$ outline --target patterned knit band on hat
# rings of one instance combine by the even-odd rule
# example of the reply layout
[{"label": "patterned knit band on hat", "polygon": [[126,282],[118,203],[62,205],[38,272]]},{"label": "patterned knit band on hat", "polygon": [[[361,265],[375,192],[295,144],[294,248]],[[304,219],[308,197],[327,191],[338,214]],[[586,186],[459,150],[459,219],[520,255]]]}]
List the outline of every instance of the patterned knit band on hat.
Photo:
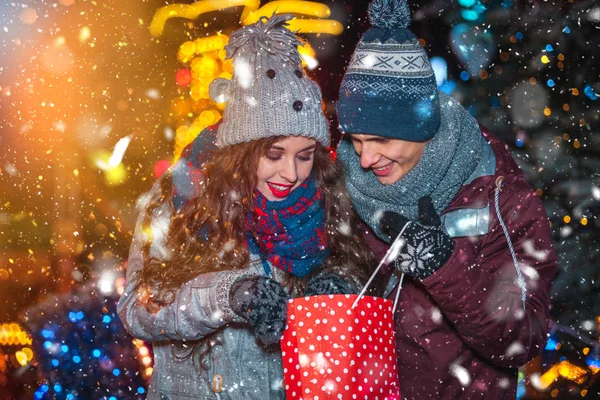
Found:
[{"label": "patterned knit band on hat", "polygon": [[369,7],[369,16],[372,27],[363,36],[357,46],[342,82],[337,107],[341,130],[346,133],[357,133],[370,134],[395,139],[422,142],[431,139],[437,132],[440,121],[440,111],[437,86],[433,70],[428,57],[415,35],[407,28],[410,23],[410,11],[405,0],[374,0]]},{"label": "patterned knit band on hat", "polygon": [[307,77],[303,70],[297,46],[302,43],[287,27],[287,21],[295,17],[287,14],[261,18],[257,23],[242,28],[231,34],[229,42],[225,48],[228,59],[233,59],[233,80],[219,78],[212,82],[209,89],[211,98],[217,102],[227,102],[222,121],[218,131],[216,145],[220,148],[244,142],[276,136],[302,136],[314,139],[326,147],[329,146],[330,140],[327,121],[322,110],[322,96],[319,86]]}]

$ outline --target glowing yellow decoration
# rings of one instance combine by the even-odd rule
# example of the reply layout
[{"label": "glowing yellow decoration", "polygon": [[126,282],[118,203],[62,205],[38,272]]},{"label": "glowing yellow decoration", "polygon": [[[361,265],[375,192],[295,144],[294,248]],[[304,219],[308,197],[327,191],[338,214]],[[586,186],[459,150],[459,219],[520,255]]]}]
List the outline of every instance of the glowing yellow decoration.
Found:
[{"label": "glowing yellow decoration", "polygon": [[6,346],[7,345],[32,345],[32,340],[30,336],[16,323],[5,323],[0,326],[0,345]]},{"label": "glowing yellow decoration", "polygon": [[547,388],[561,376],[578,384],[584,383],[587,378],[587,371],[565,360],[553,366],[540,377],[540,385],[543,390]]},{"label": "glowing yellow decoration", "polygon": [[176,131],[174,151],[174,163],[179,158],[184,148],[190,143],[194,140],[201,131],[201,129],[193,127],[183,126],[179,126]]},{"label": "glowing yellow decoration", "polygon": [[198,39],[194,41],[196,54],[200,54],[213,51],[218,51],[224,48],[228,41],[229,41],[229,37],[225,35],[216,35],[208,37]]},{"label": "glowing yellow decoration", "polygon": [[198,101],[202,99],[209,99],[209,87],[210,81],[202,81],[194,80],[191,85],[190,90],[190,95],[194,101]]},{"label": "glowing yellow decoration", "polygon": [[550,61],[548,57],[548,56],[545,55],[541,57],[541,62],[544,64],[548,64]]},{"label": "glowing yellow decoration", "polygon": [[329,7],[323,4],[309,1],[303,1],[273,1],[252,12],[242,21],[243,25],[247,25],[255,23],[263,16],[269,17],[274,13],[280,14],[291,13],[313,16],[319,18],[328,18],[331,13]]},{"label": "glowing yellow decoration", "polygon": [[109,162],[112,154],[109,152],[104,150],[100,150],[91,156],[95,166],[102,170],[104,173],[105,182],[111,186],[116,186],[122,184],[127,178],[127,171],[124,165],[121,162],[117,165],[110,165]]},{"label": "glowing yellow decoration", "polygon": [[28,361],[31,361],[33,357],[33,351],[29,348],[24,348],[21,350],[26,356]]},{"label": "glowing yellow decoration", "polygon": [[21,366],[25,366],[28,362],[26,354],[21,351],[17,351],[15,354],[17,361]]},{"label": "glowing yellow decoration", "polygon": [[216,1],[206,0],[202,0],[189,5],[178,3],[165,6],[157,10],[150,25],[150,31],[153,36],[157,37],[162,35],[167,20],[174,18],[183,18],[193,20],[203,14],[215,11],[219,11],[228,8],[244,6],[241,20],[245,19],[251,12],[256,10],[260,5],[260,0],[222,0]]},{"label": "glowing yellow decoration", "polygon": [[314,50],[308,43],[304,43],[304,46],[298,46],[299,53],[301,57],[302,61],[302,65],[310,70],[314,69],[318,66],[318,62],[316,59],[316,54]]},{"label": "glowing yellow decoration", "polygon": [[110,169],[105,172],[105,181],[111,186],[115,186],[119,185],[123,183],[127,180],[127,172],[123,165],[119,164],[118,166]]},{"label": "glowing yellow decoration", "polygon": [[[265,5],[259,9],[260,0],[222,0],[218,1],[203,0],[190,4],[175,4],[164,6],[157,10],[150,25],[150,31],[153,36],[157,37],[162,35],[167,20],[174,18],[183,18],[193,20],[206,13],[223,10],[228,8],[244,6],[240,19],[243,25],[253,24],[262,16],[270,16],[274,13],[288,13],[304,15],[319,18],[326,18],[330,16],[330,9],[326,5],[316,2],[295,0],[297,1],[274,1]],[[325,33],[339,35],[343,31],[343,27],[338,21],[328,20],[297,19],[290,22],[290,29],[302,33]]]},{"label": "glowing yellow decoration", "polygon": [[187,41],[182,44],[179,49],[178,54],[178,60],[181,62],[186,63],[195,55],[196,51],[196,47],[194,43],[195,42]]},{"label": "glowing yellow decoration", "polygon": [[219,62],[215,59],[211,57],[205,56],[194,58],[191,64],[191,71],[193,79],[208,79],[211,81],[218,75],[219,67]]}]

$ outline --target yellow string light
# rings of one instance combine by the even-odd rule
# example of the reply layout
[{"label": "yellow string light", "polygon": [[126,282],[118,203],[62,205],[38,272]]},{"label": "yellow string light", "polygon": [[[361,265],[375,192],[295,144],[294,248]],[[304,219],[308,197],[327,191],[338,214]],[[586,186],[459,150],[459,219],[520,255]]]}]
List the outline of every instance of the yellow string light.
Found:
[{"label": "yellow string light", "polygon": [[182,18],[192,20],[196,19],[203,14],[216,11],[220,11],[228,8],[244,6],[242,14],[241,20],[245,19],[251,12],[256,10],[260,5],[260,0],[221,0],[217,1],[203,0],[190,4],[184,4],[178,3],[165,6],[158,9],[153,18],[150,25],[150,32],[154,37],[158,37],[162,35],[166,23],[169,19],[176,18]]},{"label": "yellow string light", "polygon": [[31,337],[16,323],[5,323],[0,326],[0,345],[31,345],[32,341]]},{"label": "yellow string light", "polygon": [[150,25],[150,31],[153,36],[158,37],[162,35],[166,22],[171,18],[197,19],[200,15],[233,7],[244,6],[240,19],[243,25],[248,25],[254,23],[264,16],[270,17],[274,13],[289,13],[318,18],[319,19],[296,19],[289,22],[291,30],[303,33],[323,33],[337,35],[343,33],[343,25],[334,20],[320,19],[329,17],[331,12],[328,6],[316,2],[297,0],[274,1],[259,8],[261,0],[222,0],[218,2],[207,0],[203,0],[190,4],[176,3],[159,8],[155,14]]},{"label": "yellow string light", "polygon": [[264,5],[260,8],[250,13],[246,18],[242,19],[243,26],[255,23],[263,16],[269,17],[274,13],[280,14],[291,13],[312,16],[318,18],[328,18],[331,14],[329,7],[323,4],[310,1],[287,1],[273,1]]},{"label": "yellow string light", "polygon": [[300,33],[321,33],[333,35],[339,35],[343,32],[343,28],[342,24],[337,21],[333,20],[320,20],[298,19],[294,19],[290,21],[288,26],[291,31],[296,31]]}]

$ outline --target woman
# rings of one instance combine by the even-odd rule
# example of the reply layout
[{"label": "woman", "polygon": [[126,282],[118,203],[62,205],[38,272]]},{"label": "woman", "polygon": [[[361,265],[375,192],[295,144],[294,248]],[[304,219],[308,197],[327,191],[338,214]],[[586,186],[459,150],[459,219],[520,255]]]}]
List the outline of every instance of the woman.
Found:
[{"label": "woman", "polygon": [[283,373],[278,342],[285,326],[288,298],[300,295],[356,292],[363,280],[371,261],[370,254],[352,228],[356,223],[340,172],[328,155],[329,136],[322,110],[320,89],[303,72],[297,50],[298,40],[284,25],[290,16],[275,16],[234,32],[226,49],[234,64],[233,81],[220,79],[211,84],[211,98],[228,101],[222,122],[218,129],[216,144],[220,148],[204,166],[203,177],[179,210],[175,211],[171,199],[178,186],[175,176],[169,174],[154,186],[152,201],[140,218],[130,254],[126,289],[119,303],[119,317],[135,337],[153,342],[155,364],[148,398],[175,399],[277,399],[284,398]]}]

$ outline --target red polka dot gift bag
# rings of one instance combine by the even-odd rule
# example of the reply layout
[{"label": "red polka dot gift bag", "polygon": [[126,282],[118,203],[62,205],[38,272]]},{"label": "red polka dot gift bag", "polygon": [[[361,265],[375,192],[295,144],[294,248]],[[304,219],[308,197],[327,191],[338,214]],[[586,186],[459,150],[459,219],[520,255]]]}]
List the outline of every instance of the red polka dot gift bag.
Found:
[{"label": "red polka dot gift bag", "polygon": [[360,295],[321,295],[291,299],[288,304],[288,320],[281,342],[286,398],[293,400],[364,399],[373,400],[396,400],[401,398],[398,377],[395,333],[393,315],[396,306],[389,300],[383,298],[364,296],[367,287],[390,254],[389,250],[388,252],[363,290]]}]

